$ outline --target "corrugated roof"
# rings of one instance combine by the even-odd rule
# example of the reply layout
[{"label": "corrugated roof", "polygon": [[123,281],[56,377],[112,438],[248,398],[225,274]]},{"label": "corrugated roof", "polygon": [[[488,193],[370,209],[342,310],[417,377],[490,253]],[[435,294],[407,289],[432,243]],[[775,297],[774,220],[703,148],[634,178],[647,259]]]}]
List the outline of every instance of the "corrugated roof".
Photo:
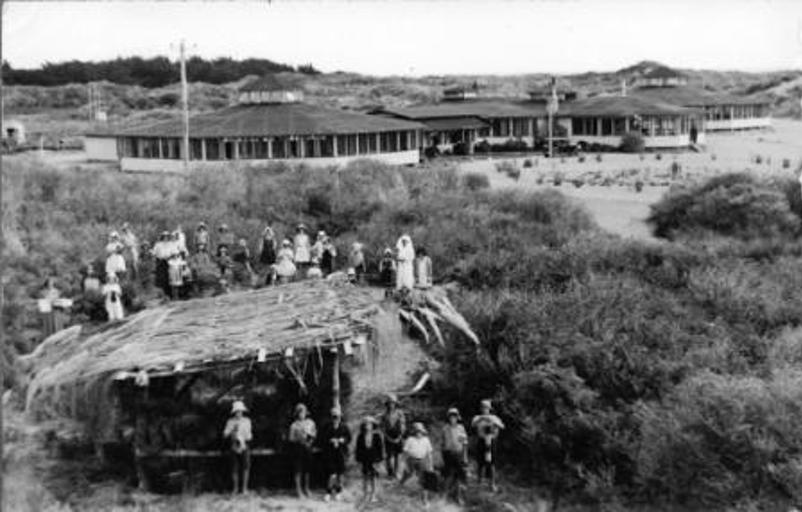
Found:
[{"label": "corrugated roof", "polygon": [[718,93],[690,87],[670,88],[641,88],[633,90],[630,94],[652,100],[657,100],[683,106],[708,106],[758,104],[766,104],[771,102],[768,98],[756,96],[737,96],[724,93]]},{"label": "corrugated roof", "polygon": [[466,101],[457,103],[424,105],[404,108],[387,108],[383,111],[402,118],[421,121],[427,119],[432,119],[452,117],[477,117],[484,118],[507,117],[530,117],[542,115],[543,108],[535,106],[529,107],[506,102],[483,102]]},{"label": "corrugated roof", "polygon": [[579,100],[561,105],[557,115],[562,117],[605,116],[618,117],[638,115],[683,115],[698,113],[698,110],[636,96],[600,96]]},{"label": "corrugated roof", "polygon": [[489,124],[476,117],[450,117],[452,118],[432,119],[428,119],[423,122],[431,131],[447,131],[465,129],[477,129],[486,128]]},{"label": "corrugated roof", "polygon": [[[345,134],[424,129],[422,124],[414,122],[298,103],[287,104],[260,104],[238,105],[210,113],[193,116],[190,120],[190,137],[222,137]],[[179,118],[146,126],[131,127],[113,132],[117,136],[137,136],[170,137],[183,136],[183,123]]]}]

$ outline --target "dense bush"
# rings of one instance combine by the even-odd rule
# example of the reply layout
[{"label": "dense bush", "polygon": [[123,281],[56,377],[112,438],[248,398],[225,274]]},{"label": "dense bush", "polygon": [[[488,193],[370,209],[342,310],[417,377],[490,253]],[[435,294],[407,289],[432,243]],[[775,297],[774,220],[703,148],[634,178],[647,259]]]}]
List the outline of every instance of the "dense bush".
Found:
[{"label": "dense bush", "polygon": [[644,150],[645,146],[642,135],[637,132],[630,132],[623,135],[619,146],[619,150],[626,153],[640,153]]},{"label": "dense bush", "polygon": [[775,183],[759,179],[747,173],[733,173],[715,177],[704,183],[670,190],[662,200],[653,206],[649,220],[657,236],[671,238],[679,233],[703,235],[706,230],[723,235],[746,238],[780,235],[794,236],[800,230],[800,218],[792,210],[788,198],[791,190],[782,188]]},{"label": "dense bush", "polygon": [[[670,192],[652,214],[667,235],[697,234],[706,245],[623,240],[599,232],[586,212],[552,188],[533,193],[488,190],[481,179],[449,170],[396,169],[359,161],[341,171],[278,167],[230,169],[227,173],[199,172],[187,178],[114,174],[4,165],[3,225],[5,274],[3,324],[8,340],[0,361],[6,365],[35,346],[29,335],[36,322],[27,306],[48,273],[57,275],[64,294],[79,299],[75,317],[102,320],[98,299],[79,295],[77,267],[101,254],[107,232],[128,220],[144,240],[152,240],[160,230],[181,224],[188,230],[202,219],[214,227],[225,221],[253,247],[264,220],[271,220],[280,237],[290,233],[299,220],[332,233],[342,254],[353,239],[364,242],[371,262],[404,231],[431,254],[436,281],[456,282],[454,302],[483,341],[479,350],[452,331],[445,331],[446,347],[428,347],[440,366],[433,374],[433,406],[458,405],[466,416],[474,413],[478,399],[492,398],[507,427],[500,440],[499,459],[532,485],[548,487],[555,497],[568,494],[597,502],[630,499],[708,509],[745,500],[802,498],[802,439],[799,432],[802,349],[802,244],[789,239],[796,232],[802,197],[792,180],[763,181],[741,175],[721,176],[699,185]],[[142,294],[135,288],[129,308],[142,307]],[[14,373],[5,372],[6,385],[11,385]]]},{"label": "dense bush", "polygon": [[468,190],[475,191],[488,188],[490,187],[489,179],[487,175],[482,173],[474,172],[472,173],[468,173],[463,176],[463,184]]}]

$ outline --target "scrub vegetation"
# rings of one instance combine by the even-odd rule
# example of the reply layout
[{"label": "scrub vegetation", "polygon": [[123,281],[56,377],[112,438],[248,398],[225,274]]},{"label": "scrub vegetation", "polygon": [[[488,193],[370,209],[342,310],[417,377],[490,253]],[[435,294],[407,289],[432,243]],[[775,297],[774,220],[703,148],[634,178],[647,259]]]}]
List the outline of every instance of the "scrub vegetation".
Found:
[{"label": "scrub vegetation", "polygon": [[[501,471],[523,485],[538,488],[551,500],[601,510],[639,509],[641,503],[705,510],[757,510],[758,503],[771,509],[800,503],[802,475],[802,335],[802,247],[797,240],[802,206],[798,184],[737,174],[720,176],[691,188],[675,189],[653,208],[652,221],[660,242],[626,241],[599,231],[586,212],[554,189],[533,192],[495,191],[475,177],[463,179],[451,169],[394,169],[363,161],[339,171],[235,168],[226,174],[200,172],[189,177],[132,175],[32,167],[13,162],[3,168],[4,259],[6,263],[3,320],[7,335],[5,367],[12,365],[15,354],[32,350],[36,336],[32,300],[47,275],[54,272],[67,296],[78,296],[78,266],[101,253],[107,233],[127,220],[141,237],[152,241],[160,230],[181,224],[188,231],[201,219],[214,226],[226,221],[235,233],[248,235],[251,246],[269,217],[281,236],[300,220],[331,233],[342,249],[356,238],[365,244],[372,259],[404,231],[432,257],[436,281],[456,283],[454,302],[483,342],[480,350],[465,344],[456,333],[446,331],[446,348],[429,347],[430,355],[441,362],[427,407],[433,419],[452,404],[471,415],[480,399],[491,398],[508,428],[500,440]],[[4,385],[17,385],[11,372]],[[488,511],[490,501],[473,504]]]}]

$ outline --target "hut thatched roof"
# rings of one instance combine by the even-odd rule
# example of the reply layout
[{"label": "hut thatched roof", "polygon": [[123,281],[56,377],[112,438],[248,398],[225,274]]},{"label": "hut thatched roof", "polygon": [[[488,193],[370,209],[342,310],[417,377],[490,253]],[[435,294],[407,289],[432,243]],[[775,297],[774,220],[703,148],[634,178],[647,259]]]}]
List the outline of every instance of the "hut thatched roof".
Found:
[{"label": "hut thatched roof", "polygon": [[123,372],[145,370],[151,375],[198,371],[213,366],[256,359],[261,349],[266,357],[283,356],[289,348],[295,351],[341,343],[369,329],[371,317],[379,310],[375,290],[323,282],[306,281],[298,283],[170,304],[140,312],[121,323],[88,335],[76,327],[61,332],[49,338],[27,357],[31,368],[28,393],[29,401],[39,391],[119,375]]}]

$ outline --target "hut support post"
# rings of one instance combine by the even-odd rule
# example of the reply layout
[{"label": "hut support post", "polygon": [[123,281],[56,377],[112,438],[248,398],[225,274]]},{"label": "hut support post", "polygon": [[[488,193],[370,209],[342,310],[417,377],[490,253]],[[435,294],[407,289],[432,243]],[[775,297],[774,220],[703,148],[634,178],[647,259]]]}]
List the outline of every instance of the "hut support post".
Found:
[{"label": "hut support post", "polygon": [[340,399],[340,364],[339,349],[334,355],[332,365],[332,408],[341,408]]}]

